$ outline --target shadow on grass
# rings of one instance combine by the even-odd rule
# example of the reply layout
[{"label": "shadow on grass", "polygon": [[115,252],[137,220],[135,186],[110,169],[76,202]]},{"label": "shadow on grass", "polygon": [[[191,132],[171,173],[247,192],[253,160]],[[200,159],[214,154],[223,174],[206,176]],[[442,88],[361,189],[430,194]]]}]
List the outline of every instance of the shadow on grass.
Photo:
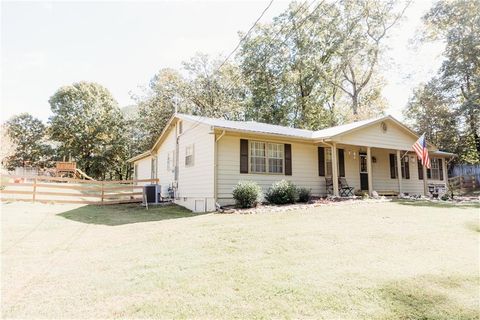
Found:
[{"label": "shadow on grass", "polygon": [[391,201],[406,206],[428,207],[445,208],[458,208],[463,209],[480,208],[480,202],[473,202],[455,203],[444,201],[437,201],[415,200],[395,199]]},{"label": "shadow on grass", "polygon": [[89,205],[61,213],[56,215],[68,219],[84,223],[113,226],[136,223],[192,217],[199,215],[204,213],[196,213],[184,208],[173,204],[161,206],[150,206],[148,210],[139,204],[126,204],[122,205],[111,205],[101,206]]},{"label": "shadow on grass", "polygon": [[392,315],[391,319],[479,319],[478,306],[478,295],[471,305],[460,305],[456,298],[459,294],[465,296],[467,301],[471,301],[471,295],[476,293],[479,283],[479,277],[454,277],[425,276],[403,281],[392,282],[380,289],[381,297],[385,300]]}]

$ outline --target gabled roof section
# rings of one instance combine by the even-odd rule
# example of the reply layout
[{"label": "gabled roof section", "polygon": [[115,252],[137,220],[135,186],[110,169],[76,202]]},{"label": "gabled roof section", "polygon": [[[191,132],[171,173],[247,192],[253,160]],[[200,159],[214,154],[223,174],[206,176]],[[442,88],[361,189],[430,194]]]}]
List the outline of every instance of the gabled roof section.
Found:
[{"label": "gabled roof section", "polygon": [[257,133],[271,134],[278,135],[310,139],[313,131],[282,126],[263,123],[252,121],[235,121],[197,116],[182,114],[177,114],[177,117],[184,120],[203,123],[220,129],[227,129],[241,131],[245,131]]},{"label": "gabled roof section", "polygon": [[383,117],[377,118],[364,120],[327,128],[313,132],[312,137],[314,139],[324,139],[329,138],[350,132],[351,131],[385,120],[391,116],[385,116]]}]

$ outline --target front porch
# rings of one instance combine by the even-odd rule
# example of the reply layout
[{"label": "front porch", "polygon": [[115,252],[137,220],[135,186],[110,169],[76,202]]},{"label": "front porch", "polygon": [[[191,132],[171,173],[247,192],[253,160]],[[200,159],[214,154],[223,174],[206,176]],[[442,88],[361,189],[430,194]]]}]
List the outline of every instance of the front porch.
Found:
[{"label": "front porch", "polygon": [[[322,142],[318,145],[319,153],[319,175],[325,177],[325,193],[340,196],[351,195],[346,187],[350,187],[355,194],[367,192],[370,196],[374,190],[380,195],[395,196],[401,193],[413,195],[426,195],[432,192],[432,186],[438,189],[441,185],[444,189],[447,176],[447,167],[444,159],[432,157],[432,169],[427,171],[418,161],[416,154],[412,151],[366,146],[361,146]],[[321,166],[325,167],[322,172]],[[428,178],[425,183],[424,177]]]}]

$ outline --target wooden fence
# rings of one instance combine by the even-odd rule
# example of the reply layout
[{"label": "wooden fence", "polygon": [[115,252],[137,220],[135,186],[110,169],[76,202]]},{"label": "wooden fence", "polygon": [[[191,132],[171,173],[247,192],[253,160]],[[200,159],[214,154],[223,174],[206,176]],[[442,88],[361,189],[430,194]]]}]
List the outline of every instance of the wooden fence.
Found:
[{"label": "wooden fence", "polygon": [[476,181],[476,177],[473,175],[469,176],[458,176],[450,178],[448,180],[450,187],[454,189],[460,189],[465,191],[472,190],[476,189],[478,186]]},{"label": "wooden fence", "polygon": [[64,203],[102,205],[143,202],[143,184],[148,183],[158,183],[158,179],[125,180],[109,181],[92,181],[79,179],[42,176],[22,176],[2,175],[0,195],[2,201],[21,201],[55,203]]}]

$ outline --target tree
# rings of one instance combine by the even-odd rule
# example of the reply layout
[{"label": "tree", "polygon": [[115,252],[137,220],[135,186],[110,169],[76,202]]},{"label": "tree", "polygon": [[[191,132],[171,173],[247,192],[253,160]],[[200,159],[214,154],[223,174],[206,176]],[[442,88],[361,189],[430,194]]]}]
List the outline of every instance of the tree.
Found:
[{"label": "tree", "polygon": [[337,124],[343,120],[351,118],[348,113],[353,114],[356,119],[383,113],[385,102],[381,95],[383,81],[377,70],[382,51],[382,43],[388,32],[399,20],[406,6],[397,0],[387,1],[352,1],[336,3],[321,2],[311,9],[304,4],[292,3],[286,11],[274,19],[273,23],[259,26],[242,44],[238,57],[244,78],[252,96],[246,111],[247,118],[273,123],[311,129],[318,129]]},{"label": "tree", "polygon": [[453,152],[459,152],[459,131],[457,126],[458,118],[450,108],[448,99],[442,95],[442,91],[441,84],[438,79],[434,79],[427,84],[422,85],[414,91],[413,95],[410,99],[406,109],[404,111],[404,115],[411,127],[415,131],[420,135],[425,133],[427,141],[431,142],[442,150],[447,150]]},{"label": "tree", "polygon": [[[12,154],[5,159],[5,164],[7,168],[12,169],[16,167],[33,166],[37,166],[44,165],[52,154],[52,148],[46,144],[46,127],[40,120],[27,113],[23,113],[13,117],[8,121],[6,123],[6,132],[10,141],[15,147],[13,154]],[[6,142],[8,146],[8,139]]]},{"label": "tree", "polygon": [[[409,5],[409,0],[405,3],[397,0],[380,1],[376,0],[348,0],[340,3],[337,10],[339,17],[335,26],[329,26],[335,28],[333,32],[340,40],[340,45],[336,56],[327,64],[319,63],[318,68],[321,75],[331,84],[339,89],[349,97],[351,110],[355,119],[363,118],[361,108],[364,114],[367,118],[373,114],[383,113],[384,105],[380,104],[380,112],[365,112],[366,107],[372,98],[378,98],[382,101],[378,84],[382,84],[376,71],[383,51],[383,42],[387,38],[389,30],[396,25]],[[376,85],[371,85],[377,77]]]},{"label": "tree", "polygon": [[50,126],[49,130],[51,138],[60,143],[60,153],[67,156],[71,155],[82,169],[89,175],[96,178],[105,178],[109,176],[116,176],[122,178],[125,167],[125,161],[128,154],[125,131],[125,122],[117,103],[108,90],[99,84],[86,82],[79,82],[71,85],[62,87],[51,97],[49,101],[53,115],[49,120]]},{"label": "tree", "polygon": [[2,169],[8,167],[8,159],[14,156],[18,146],[15,143],[8,133],[8,128],[6,124],[0,126],[0,141],[1,146],[0,149],[0,161],[1,167]]},{"label": "tree", "polygon": [[[428,85],[428,90],[421,94],[425,101],[442,101],[442,110],[437,110],[438,103],[424,105],[425,119],[420,119],[407,109],[406,115],[420,131],[429,131],[433,127],[442,128],[444,137],[438,140],[439,146],[449,151],[458,153],[460,161],[471,163],[480,163],[480,39],[478,35],[480,31],[480,0],[457,0],[453,1],[438,1],[423,18],[424,26],[421,41],[441,41],[445,42],[444,60],[440,69]],[[414,94],[414,98],[419,95],[417,90]],[[450,123],[455,120],[455,125]],[[430,139],[436,139],[433,135]]]}]

